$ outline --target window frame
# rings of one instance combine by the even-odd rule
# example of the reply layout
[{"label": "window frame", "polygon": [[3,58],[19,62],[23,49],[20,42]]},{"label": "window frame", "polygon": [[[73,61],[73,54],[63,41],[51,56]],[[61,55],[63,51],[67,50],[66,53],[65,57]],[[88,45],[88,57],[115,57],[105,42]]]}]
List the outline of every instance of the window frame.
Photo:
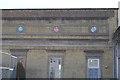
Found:
[{"label": "window frame", "polygon": [[[88,60],[87,65],[87,67],[90,68],[100,68],[100,59],[98,58],[88,58],[87,62]],[[97,66],[92,67],[90,66],[89,65],[89,60],[97,60],[98,61]]]}]

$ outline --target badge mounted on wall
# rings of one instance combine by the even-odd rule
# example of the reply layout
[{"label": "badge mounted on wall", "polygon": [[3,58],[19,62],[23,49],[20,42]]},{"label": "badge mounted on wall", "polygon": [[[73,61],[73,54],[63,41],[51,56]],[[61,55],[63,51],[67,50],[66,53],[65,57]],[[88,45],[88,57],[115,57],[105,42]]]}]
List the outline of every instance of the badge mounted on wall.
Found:
[{"label": "badge mounted on wall", "polygon": [[54,26],[54,29],[53,27],[54,32],[57,32],[55,33],[59,32],[59,27],[58,26]]},{"label": "badge mounted on wall", "polygon": [[23,32],[24,30],[24,26],[25,25],[22,24],[18,25],[17,30],[17,32]]},{"label": "badge mounted on wall", "polygon": [[98,29],[96,25],[90,27],[90,32],[94,33],[98,31]]}]

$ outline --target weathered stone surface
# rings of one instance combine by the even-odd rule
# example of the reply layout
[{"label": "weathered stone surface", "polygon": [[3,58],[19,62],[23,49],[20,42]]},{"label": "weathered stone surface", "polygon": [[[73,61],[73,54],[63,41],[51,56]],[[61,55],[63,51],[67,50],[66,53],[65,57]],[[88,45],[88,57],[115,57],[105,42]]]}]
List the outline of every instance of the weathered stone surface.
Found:
[{"label": "weathered stone surface", "polygon": [[[74,10],[72,10],[73,14],[70,13],[69,10],[64,10],[59,14],[63,14],[64,19],[59,18],[45,19],[40,18],[41,16],[44,17],[62,16],[62,15],[58,15],[56,11],[51,12],[49,13],[53,15],[48,15],[49,11],[44,13],[48,14],[47,15],[40,13],[33,10],[26,10],[28,11],[23,10],[12,10],[14,11],[9,10],[5,10],[4,14],[3,15],[3,29],[2,27],[3,32],[2,34],[3,44],[4,45],[0,46],[3,50],[7,50],[9,51],[12,49],[26,49],[28,50],[26,60],[26,77],[29,78],[47,78],[48,76],[49,69],[49,65],[48,61],[51,54],[53,55],[57,53],[57,55],[59,55],[58,53],[60,50],[63,56],[63,66],[62,77],[65,78],[86,78],[87,76],[87,61],[86,49],[89,53],[89,51],[102,51],[99,53],[94,53],[94,55],[98,54],[102,55],[100,57],[100,64],[101,78],[112,78],[113,70],[113,65],[112,44],[112,36],[117,26],[117,10],[110,9],[106,9],[104,10],[84,10],[76,11],[79,13],[74,12]],[[21,33],[16,31],[19,24],[23,24],[25,25],[25,31]],[[93,26],[97,26],[98,29],[97,32],[93,33],[90,32],[90,27]],[[60,31],[57,33],[53,30],[56,25],[58,26]],[[70,17],[71,14],[73,18],[68,19],[64,17]],[[31,12],[26,17],[25,16],[27,12]],[[24,17],[22,18],[14,18],[16,17]],[[52,53],[49,51],[53,50],[54,52]],[[109,66],[106,70],[105,66]],[[34,18],[37,16],[39,19]],[[81,18],[82,14],[84,18]],[[11,14],[14,12],[15,11],[15,14]],[[28,17],[32,17],[33,18],[28,18]],[[67,12],[68,15],[66,15]],[[23,14],[20,13],[22,12]],[[36,13],[37,15],[34,14]],[[12,19],[9,18],[11,17]],[[80,18],[75,18],[78,17]]]}]

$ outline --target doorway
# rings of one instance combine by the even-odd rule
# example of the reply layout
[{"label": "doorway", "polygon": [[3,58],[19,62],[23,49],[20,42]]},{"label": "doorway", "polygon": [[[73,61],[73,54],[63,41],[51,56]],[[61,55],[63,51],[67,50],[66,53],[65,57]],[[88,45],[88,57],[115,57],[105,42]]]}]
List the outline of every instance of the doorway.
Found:
[{"label": "doorway", "polygon": [[[88,65],[87,67],[88,73],[87,71],[88,78],[96,78],[100,78],[100,62],[99,58],[89,58],[87,64]],[[95,80],[96,80],[97,79],[95,79]]]},{"label": "doorway", "polygon": [[62,57],[51,56],[50,58],[49,56],[49,78],[61,78],[62,76]]}]

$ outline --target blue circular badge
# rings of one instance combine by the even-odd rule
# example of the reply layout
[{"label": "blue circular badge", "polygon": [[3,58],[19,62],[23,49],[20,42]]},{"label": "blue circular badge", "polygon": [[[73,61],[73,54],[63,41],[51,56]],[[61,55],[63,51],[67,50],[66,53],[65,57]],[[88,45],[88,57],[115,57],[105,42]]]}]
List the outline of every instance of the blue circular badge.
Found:
[{"label": "blue circular badge", "polygon": [[24,25],[19,25],[17,31],[19,32],[23,32],[24,30]]},{"label": "blue circular badge", "polygon": [[92,31],[90,32],[96,32],[97,31],[97,27],[96,26],[92,26],[90,30]]}]

